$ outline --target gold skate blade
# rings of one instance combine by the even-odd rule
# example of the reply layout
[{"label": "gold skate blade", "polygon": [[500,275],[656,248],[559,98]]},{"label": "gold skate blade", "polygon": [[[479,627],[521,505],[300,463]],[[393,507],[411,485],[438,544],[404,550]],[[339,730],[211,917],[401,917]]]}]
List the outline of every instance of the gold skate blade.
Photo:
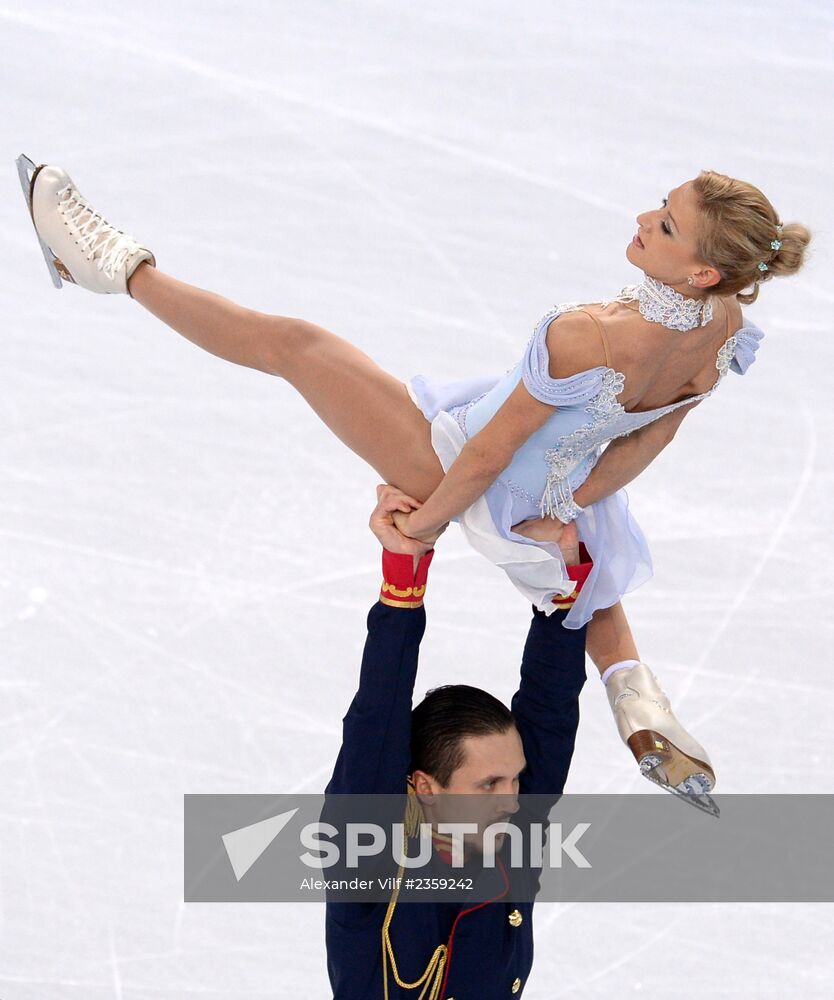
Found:
[{"label": "gold skate blade", "polygon": [[62,276],[57,267],[58,263],[65,274],[65,280],[73,280],[62,263],[56,260],[55,256],[41,238],[35,226],[32,210],[32,192],[35,178],[44,165],[36,167],[34,163],[22,153],[16,160],[19,177],[35,232],[54,286],[59,289],[62,287]]},{"label": "gold skate blade", "polygon": [[684,790],[668,783],[656,773],[660,768],[656,767],[649,770],[642,771],[644,777],[668,791],[681,798],[688,803],[716,818],[720,818],[720,810],[714,799],[706,792],[698,794]]}]

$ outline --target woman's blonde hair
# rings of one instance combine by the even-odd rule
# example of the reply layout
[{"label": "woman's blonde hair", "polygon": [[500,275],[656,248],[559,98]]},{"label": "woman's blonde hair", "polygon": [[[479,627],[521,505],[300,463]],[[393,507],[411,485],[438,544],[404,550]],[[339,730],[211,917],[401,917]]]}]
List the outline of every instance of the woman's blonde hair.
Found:
[{"label": "woman's blonde hair", "polygon": [[[801,223],[782,224],[780,232],[777,228],[780,224],[776,211],[762,192],[752,184],[709,170],[702,170],[693,183],[701,218],[697,241],[699,257],[719,271],[722,279],[708,290],[713,294],[735,295],[742,304],[749,305],[758,297],[760,284],[776,276],[795,274],[805,262],[807,248],[813,234]],[[781,247],[775,250],[770,243],[781,239]],[[767,270],[759,269],[760,261],[767,265]],[[748,294],[741,294],[745,288],[753,288]]]}]

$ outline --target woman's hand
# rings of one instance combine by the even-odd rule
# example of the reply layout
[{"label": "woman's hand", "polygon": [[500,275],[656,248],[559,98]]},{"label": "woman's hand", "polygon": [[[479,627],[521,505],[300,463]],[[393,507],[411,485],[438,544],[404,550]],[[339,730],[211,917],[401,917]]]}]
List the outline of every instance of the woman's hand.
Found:
[{"label": "woman's hand", "polygon": [[393,514],[394,523],[398,531],[408,538],[416,540],[428,545],[428,547],[433,547],[436,541],[448,526],[449,521],[438,530],[432,533],[414,533],[410,526],[411,512],[406,512],[395,511]]},{"label": "woman's hand", "polygon": [[369,527],[385,549],[390,552],[411,554],[418,558],[433,547],[433,543],[426,543],[420,540],[405,536],[395,525],[395,516],[405,516],[423,505],[415,499],[403,493],[394,487],[386,484],[376,486],[377,504],[370,517]]},{"label": "woman's hand", "polygon": [[511,531],[518,533],[535,540],[549,541],[558,545],[567,566],[576,565],[580,562],[578,533],[575,522],[565,524],[556,518],[548,517],[538,517],[524,521],[512,526]]}]

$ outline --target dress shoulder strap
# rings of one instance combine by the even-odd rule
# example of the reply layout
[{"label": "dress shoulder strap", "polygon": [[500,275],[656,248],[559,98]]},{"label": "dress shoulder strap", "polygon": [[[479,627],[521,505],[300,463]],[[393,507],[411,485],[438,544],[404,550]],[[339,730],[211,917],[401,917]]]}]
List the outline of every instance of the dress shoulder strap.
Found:
[{"label": "dress shoulder strap", "polygon": [[608,340],[603,327],[595,315],[586,309],[579,310],[580,311],[587,314],[595,323],[602,339],[607,368],[613,368]]}]

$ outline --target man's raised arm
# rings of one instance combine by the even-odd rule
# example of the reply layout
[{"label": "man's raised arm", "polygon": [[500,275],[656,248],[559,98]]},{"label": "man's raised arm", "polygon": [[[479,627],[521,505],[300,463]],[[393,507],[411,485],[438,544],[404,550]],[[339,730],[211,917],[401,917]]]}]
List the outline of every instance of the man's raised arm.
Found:
[{"label": "man's raised arm", "polygon": [[577,588],[569,599],[554,599],[558,609],[548,616],[535,609],[523,652],[520,686],[512,701],[511,707],[523,744],[527,765],[521,777],[521,791],[528,794],[557,795],[563,791],[573,752],[579,717],[578,699],[586,678],[585,659],[586,625],[578,629],[565,629],[562,624],[593,565],[583,545],[579,547],[580,564],[566,567]]},{"label": "man's raised arm", "polygon": [[414,509],[420,504],[390,486],[378,486],[377,491],[378,503],[368,524],[383,546],[382,562],[383,580],[378,600],[367,616],[368,633],[363,654],[358,689],[344,718],[342,744],[332,777],[326,789],[327,794],[360,793],[403,793],[410,759],[411,712],[413,690],[417,674],[419,646],[425,629],[423,599],[434,548],[404,537],[394,527],[393,512]]}]

